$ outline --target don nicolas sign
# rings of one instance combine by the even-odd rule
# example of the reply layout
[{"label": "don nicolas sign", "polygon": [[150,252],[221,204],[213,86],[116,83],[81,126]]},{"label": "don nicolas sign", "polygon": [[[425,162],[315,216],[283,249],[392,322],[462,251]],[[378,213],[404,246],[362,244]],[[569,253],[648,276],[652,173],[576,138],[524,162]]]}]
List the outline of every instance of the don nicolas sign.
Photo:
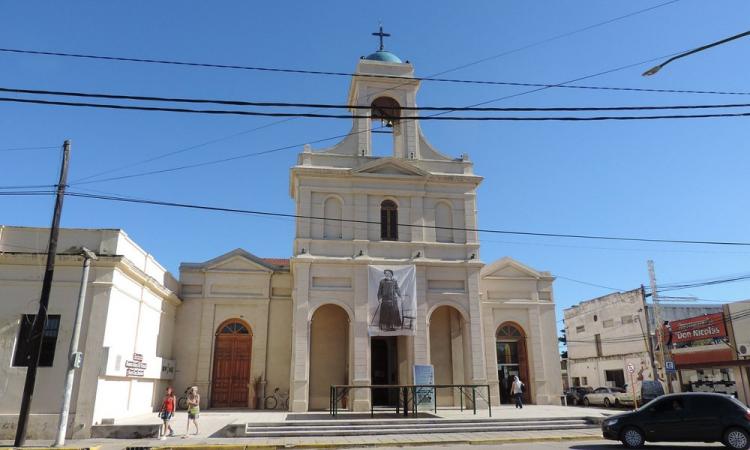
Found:
[{"label": "don nicolas sign", "polygon": [[681,320],[671,321],[667,330],[667,333],[671,332],[672,343],[676,343],[707,339],[726,337],[726,330],[722,313],[715,313]]}]

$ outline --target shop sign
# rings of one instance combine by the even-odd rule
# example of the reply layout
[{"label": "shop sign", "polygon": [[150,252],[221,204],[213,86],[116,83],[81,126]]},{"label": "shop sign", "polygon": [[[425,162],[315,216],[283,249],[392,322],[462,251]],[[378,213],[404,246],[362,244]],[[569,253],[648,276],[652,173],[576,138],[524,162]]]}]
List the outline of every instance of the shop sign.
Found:
[{"label": "shop sign", "polygon": [[723,313],[714,313],[686,319],[671,321],[666,328],[666,336],[670,336],[672,344],[699,340],[719,338],[727,336],[726,330],[724,322]]}]

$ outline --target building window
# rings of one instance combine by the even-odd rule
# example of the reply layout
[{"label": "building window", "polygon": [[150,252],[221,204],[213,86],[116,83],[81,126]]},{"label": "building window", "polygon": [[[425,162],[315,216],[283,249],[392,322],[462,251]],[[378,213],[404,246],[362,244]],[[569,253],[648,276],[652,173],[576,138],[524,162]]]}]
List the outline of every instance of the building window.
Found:
[{"label": "building window", "polygon": [[576,327],[576,333],[581,333],[585,332],[585,326],[583,325],[581,325]]},{"label": "building window", "polygon": [[614,387],[623,388],[625,385],[624,370],[605,370],[605,378],[607,386]]},{"label": "building window", "polygon": [[593,316],[593,320],[595,323],[598,319],[598,317],[595,313]]},{"label": "building window", "polygon": [[450,206],[444,202],[438,202],[435,207],[436,242],[453,242],[453,229],[452,231],[453,224],[452,211]]},{"label": "building window", "polygon": [[[19,331],[13,361],[13,366],[18,367],[28,367],[32,358],[30,344],[32,328],[36,315],[34,314],[24,314],[21,318]],[[41,352],[38,367],[51,367],[53,364],[60,321],[60,315],[48,315],[42,338]]]},{"label": "building window", "polygon": [[398,213],[397,206],[392,200],[386,200],[381,203],[381,239],[386,240],[391,240],[395,241],[398,240]]},{"label": "building window", "polygon": [[601,338],[600,334],[595,334],[595,342],[597,357],[601,357],[602,355],[602,345]]},{"label": "building window", "polygon": [[327,198],[324,204],[324,239],[342,239],[342,203],[336,198]]},{"label": "building window", "polygon": [[609,328],[614,326],[614,320],[612,319],[606,319],[608,320],[604,320],[602,323],[603,328]]},{"label": "building window", "polygon": [[572,383],[573,387],[580,387],[581,385],[581,381],[579,377],[572,377]]},{"label": "building window", "polygon": [[622,316],[621,319],[622,324],[629,324],[633,323],[633,316],[631,315],[624,315],[626,316]]}]

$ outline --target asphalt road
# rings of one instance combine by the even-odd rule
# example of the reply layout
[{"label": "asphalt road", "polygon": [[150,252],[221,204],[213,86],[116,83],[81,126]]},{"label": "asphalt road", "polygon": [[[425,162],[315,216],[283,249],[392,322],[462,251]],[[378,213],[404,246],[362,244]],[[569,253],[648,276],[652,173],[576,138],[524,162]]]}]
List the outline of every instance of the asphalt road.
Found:
[{"label": "asphalt road", "polygon": [[[560,450],[564,449],[587,450],[606,450],[625,449],[619,442],[603,440],[599,441],[589,441],[564,441],[542,442],[523,443],[494,445],[464,445],[420,446],[415,448],[419,450],[428,450],[433,449],[438,450],[444,450],[448,448],[458,450],[492,450],[496,449],[507,450]],[[673,450],[703,448],[724,448],[722,444],[718,443],[709,444],[701,443],[680,443],[676,444],[658,443],[653,444],[647,443],[644,449],[661,450]],[[387,450],[403,450],[405,447],[377,447],[378,449]]]}]

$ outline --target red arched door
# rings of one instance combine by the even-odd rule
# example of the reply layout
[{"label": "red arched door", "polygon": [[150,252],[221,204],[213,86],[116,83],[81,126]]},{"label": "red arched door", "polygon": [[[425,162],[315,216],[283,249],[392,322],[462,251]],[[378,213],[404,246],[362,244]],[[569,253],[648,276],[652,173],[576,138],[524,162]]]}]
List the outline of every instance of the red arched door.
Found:
[{"label": "red arched door", "polygon": [[497,364],[501,403],[512,403],[513,401],[510,391],[511,384],[514,376],[518,376],[525,385],[523,397],[525,403],[530,403],[531,397],[531,381],[529,378],[527,348],[526,347],[526,336],[521,327],[514,323],[510,322],[504,322],[498,329],[496,335]]},{"label": "red arched door", "polygon": [[249,326],[237,319],[232,319],[221,324],[217,331],[215,341],[211,402],[211,407],[231,407],[244,408],[248,407],[251,360],[252,336]]}]

